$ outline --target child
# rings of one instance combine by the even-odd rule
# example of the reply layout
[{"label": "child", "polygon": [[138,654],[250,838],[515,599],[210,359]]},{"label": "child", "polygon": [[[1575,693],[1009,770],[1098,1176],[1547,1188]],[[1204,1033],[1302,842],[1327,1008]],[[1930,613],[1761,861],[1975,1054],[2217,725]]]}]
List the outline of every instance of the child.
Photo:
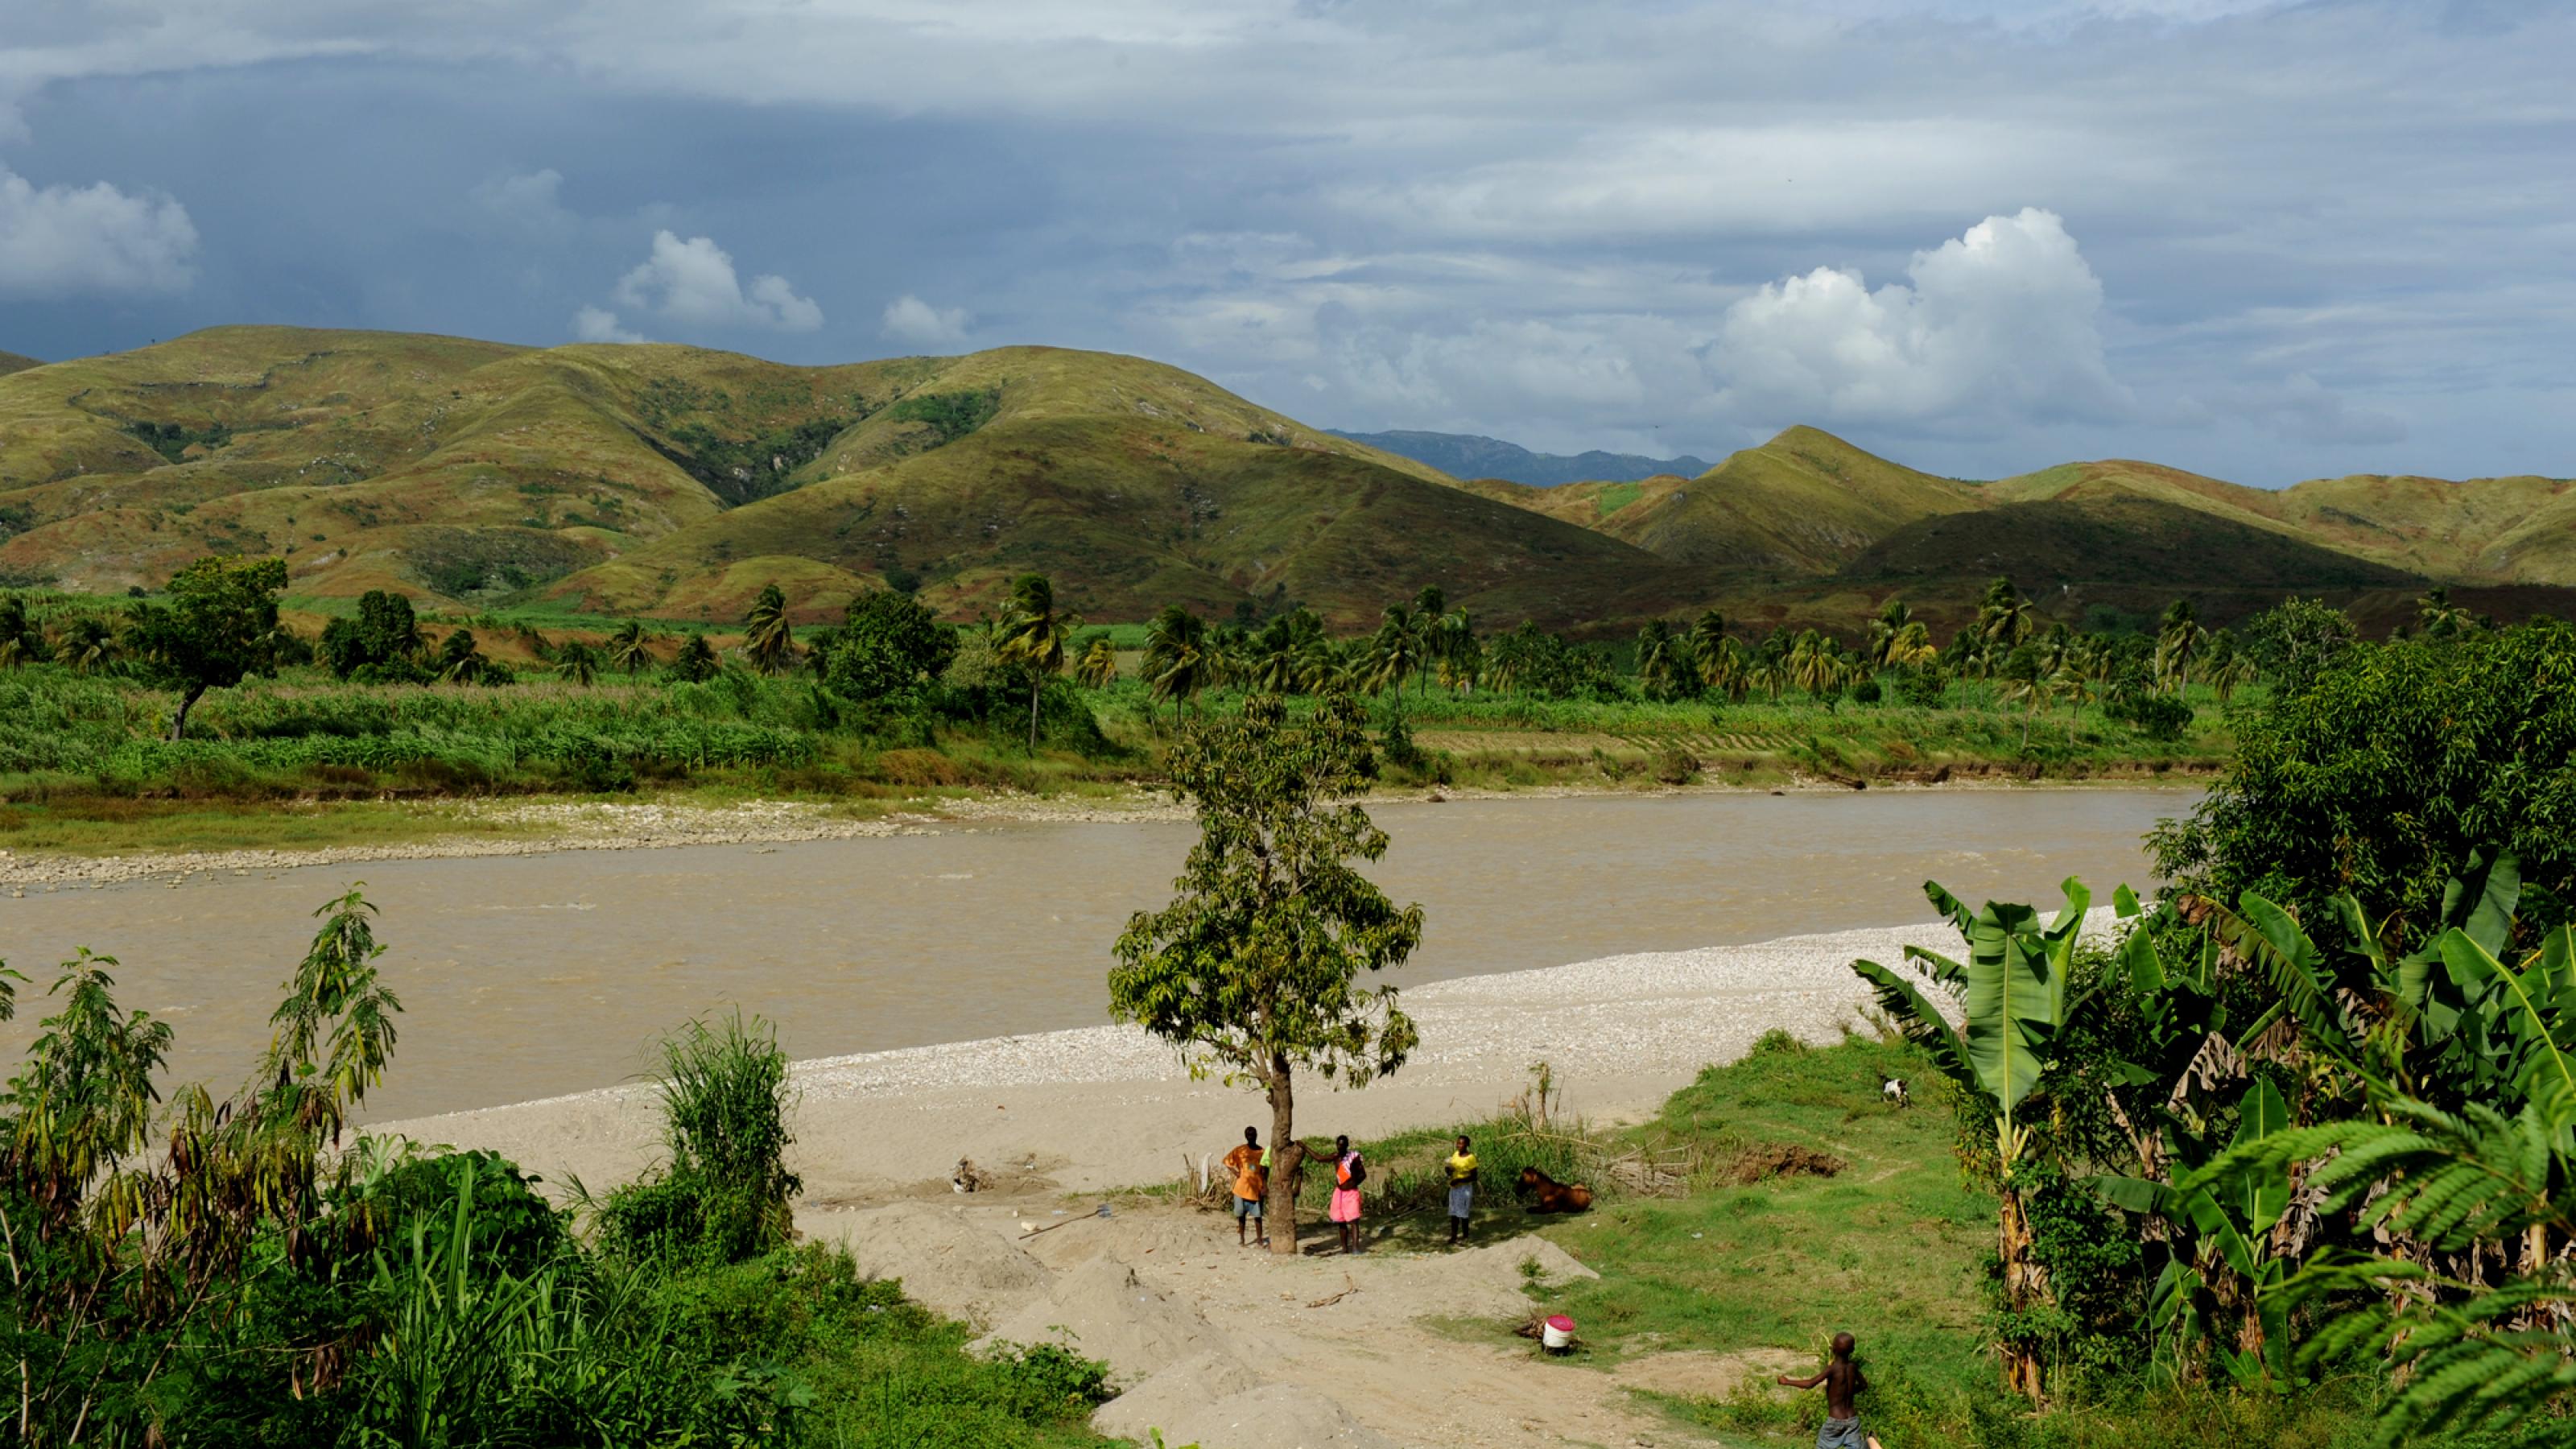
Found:
[{"label": "child", "polygon": [[1456,1138],[1456,1150],[1446,1161],[1448,1185],[1449,1244],[1454,1246],[1464,1241],[1467,1234],[1473,1197],[1477,1181],[1477,1163],[1468,1135],[1462,1134]]},{"label": "child", "polygon": [[1825,1385],[1828,1416],[1819,1429],[1816,1449],[1882,1449],[1875,1437],[1862,1434],[1856,1416],[1856,1395],[1870,1386],[1853,1358],[1855,1339],[1846,1331],[1832,1339],[1832,1359],[1822,1372],[1800,1380],[1781,1375],[1776,1378],[1780,1385],[1801,1389]]},{"label": "child", "polygon": [[1336,1178],[1328,1217],[1337,1225],[1342,1253],[1349,1254],[1359,1252],[1359,1225],[1362,1214],[1361,1187],[1367,1177],[1362,1155],[1351,1149],[1348,1136],[1336,1137],[1334,1155]]},{"label": "child", "polygon": [[1244,1144],[1233,1149],[1223,1158],[1223,1164],[1233,1175],[1231,1208],[1238,1225],[1238,1246],[1247,1246],[1247,1227],[1260,1234],[1250,1245],[1267,1246],[1263,1199],[1266,1194],[1268,1155],[1259,1145],[1257,1127],[1247,1126],[1244,1130]]}]

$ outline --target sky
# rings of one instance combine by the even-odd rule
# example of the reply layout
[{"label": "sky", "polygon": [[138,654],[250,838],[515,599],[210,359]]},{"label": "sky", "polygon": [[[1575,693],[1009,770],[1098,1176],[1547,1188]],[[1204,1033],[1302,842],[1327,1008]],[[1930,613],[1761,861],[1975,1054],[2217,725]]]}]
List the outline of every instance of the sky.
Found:
[{"label": "sky", "polygon": [[2142,457],[2265,487],[2345,472],[2576,475],[2576,0],[1806,0],[1801,5],[1598,0],[9,0],[0,30],[0,348],[57,360],[240,321],[427,331],[531,343],[685,341],[806,364],[1031,342],[1136,353],[1182,366],[1315,427],[1480,432],[1544,450],[1724,454],[1805,422],[1936,473],[1993,478],[2082,457]]}]

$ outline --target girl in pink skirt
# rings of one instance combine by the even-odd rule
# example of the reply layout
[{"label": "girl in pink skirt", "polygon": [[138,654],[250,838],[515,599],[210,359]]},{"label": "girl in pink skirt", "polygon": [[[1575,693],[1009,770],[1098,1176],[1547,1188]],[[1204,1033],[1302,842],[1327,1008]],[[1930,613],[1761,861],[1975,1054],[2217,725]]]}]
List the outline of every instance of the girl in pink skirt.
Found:
[{"label": "girl in pink skirt", "polygon": [[1335,1144],[1335,1188],[1332,1194],[1328,1217],[1338,1227],[1341,1251],[1346,1254],[1360,1251],[1359,1224],[1362,1214],[1361,1187],[1365,1180],[1366,1170],[1361,1154],[1351,1149],[1348,1136],[1337,1136]]}]

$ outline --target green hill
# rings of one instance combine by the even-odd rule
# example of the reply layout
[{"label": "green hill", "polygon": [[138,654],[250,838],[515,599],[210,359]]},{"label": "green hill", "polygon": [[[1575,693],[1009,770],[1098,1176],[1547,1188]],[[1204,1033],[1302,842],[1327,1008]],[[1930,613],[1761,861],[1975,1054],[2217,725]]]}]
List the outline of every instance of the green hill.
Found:
[{"label": "green hill", "polygon": [[41,359],[0,350],[0,375],[5,375],[44,365]]},{"label": "green hill", "polygon": [[1214,612],[1298,600],[1349,627],[1432,582],[1492,624],[1626,625],[1719,602],[1746,618],[1836,619],[1892,591],[1946,609],[2003,571],[2033,590],[2134,608],[2157,594],[2252,599],[2294,588],[2398,600],[2427,577],[2491,592],[2501,608],[2527,612],[2576,584],[2576,487],[2557,479],[2333,478],[2272,494],[2133,460],[2077,463],[1983,485],[1919,473],[1811,428],[1793,428],[1698,475],[1541,487],[1462,479],[1270,411],[1180,370],[1134,357],[1034,347],[808,368],[676,345],[524,347],[440,336],[227,326],[135,350],[0,374],[0,585],[48,582],[108,593],[155,583],[206,551],[282,554],[299,596],[344,597],[382,586],[465,605],[535,598],[598,611],[731,620],[771,581],[818,619],[859,589],[899,583],[956,618],[991,608],[1014,573],[1046,570],[1069,605],[1101,621],[1138,619],[1173,601]]},{"label": "green hill", "polygon": [[532,349],[438,337],[247,327],[214,329],[134,352],[91,358],[0,379],[0,502],[13,521],[0,543],[0,576],[111,591],[154,582],[204,551],[278,552],[288,558],[297,593],[344,596],[383,586],[468,602],[535,591],[617,609],[727,618],[773,579],[819,616],[856,588],[908,573],[941,608],[971,613],[1014,571],[1055,570],[1073,606],[1130,618],[1176,600],[1223,609],[1248,596],[1301,599],[1352,623],[1436,576],[1471,605],[1568,622],[1669,581],[1663,565],[1614,540],[1462,493],[1430,467],[1311,429],[1172,368],[1132,358],[1038,348],[801,369],[704,349],[657,345]]},{"label": "green hill", "polygon": [[2063,585],[2123,584],[2171,588],[2179,581],[2274,591],[2392,587],[2419,581],[2403,571],[2206,510],[2132,493],[2108,492],[1997,504],[1981,511],[1929,517],[1899,529],[1851,560],[1841,575],[1852,580],[1991,578],[1999,574]]},{"label": "green hill", "polygon": [[1639,483],[1584,483],[1549,489],[1541,506],[1672,561],[1704,568],[1779,574],[1831,574],[1896,529],[1924,518],[1977,508],[1980,501],[1967,486],[1905,468],[1816,429],[1794,426],[1757,448],[1740,451],[1695,479],[1656,478]]}]

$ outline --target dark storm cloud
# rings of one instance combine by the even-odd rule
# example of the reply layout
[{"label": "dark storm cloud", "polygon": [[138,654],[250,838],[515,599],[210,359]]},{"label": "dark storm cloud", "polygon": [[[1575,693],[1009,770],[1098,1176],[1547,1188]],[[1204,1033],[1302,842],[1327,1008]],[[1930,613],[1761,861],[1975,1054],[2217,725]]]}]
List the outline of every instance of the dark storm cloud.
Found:
[{"label": "dark storm cloud", "polygon": [[717,343],[801,362],[1029,340],[1136,351],[1178,362],[1317,424],[1484,430],[1540,447],[1723,451],[1792,421],[1816,421],[1944,471],[1992,475],[2079,454],[2140,453],[2266,483],[2330,471],[2573,471],[2565,362],[2576,120],[2562,72],[2576,33],[2568,3],[1841,0],[1806,7],[1129,0],[823,0],[797,7],[662,0],[354,4],[319,0],[41,2],[0,61],[0,346],[59,356],[235,319],[419,328],[541,342],[638,335]]}]

